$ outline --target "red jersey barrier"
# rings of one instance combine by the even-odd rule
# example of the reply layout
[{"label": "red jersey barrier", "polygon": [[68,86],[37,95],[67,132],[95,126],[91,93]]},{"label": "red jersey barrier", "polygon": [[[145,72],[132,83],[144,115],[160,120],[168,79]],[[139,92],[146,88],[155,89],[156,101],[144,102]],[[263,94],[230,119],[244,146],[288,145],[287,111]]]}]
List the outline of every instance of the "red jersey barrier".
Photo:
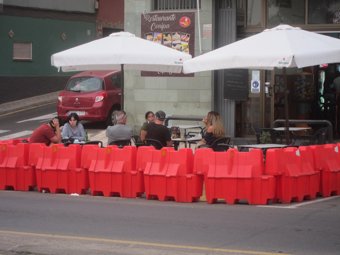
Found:
[{"label": "red jersey barrier", "polygon": [[339,149],[340,149],[338,144],[326,144],[324,145],[319,145],[311,146],[313,152],[315,163],[316,169],[320,171],[321,175],[321,180],[320,185],[321,194],[324,198],[333,195],[340,195],[340,154]]},{"label": "red jersey barrier", "polygon": [[[54,144],[50,146],[45,146],[43,150],[43,154],[39,157],[38,162],[36,166],[37,184],[39,191],[47,190],[53,193],[61,192],[65,192],[66,194],[77,193],[81,193],[82,191],[78,189],[70,179],[78,176],[74,173],[80,170],[80,165],[81,145],[71,145],[66,147],[62,144]],[[79,178],[84,178],[84,176],[79,176]]]},{"label": "red jersey barrier", "polygon": [[206,176],[208,172],[209,167],[209,163],[207,160],[207,154],[215,152],[210,148],[201,148],[195,150],[193,168],[194,174]]},{"label": "red jersey barrier", "polygon": [[[185,148],[176,151],[172,148],[165,147],[160,150],[152,149],[148,151],[149,155],[148,161],[146,163],[144,171],[144,178],[146,198],[148,199],[157,198],[162,201],[173,199],[177,202],[190,202],[197,201],[202,194],[202,179],[193,173],[193,153],[191,149]],[[143,153],[142,149],[140,153]]]},{"label": "red jersey barrier", "polygon": [[262,151],[258,149],[254,149],[248,152],[240,152],[235,149],[230,149],[225,152],[214,152],[208,154],[206,160],[209,165],[207,176],[205,180],[206,196],[208,203],[213,203],[218,199],[224,199],[226,203],[233,204],[241,200],[246,200],[250,204],[267,204],[268,201],[275,199],[275,181],[273,176],[269,175],[264,175],[264,170],[263,155]]},{"label": "red jersey barrier", "polygon": [[35,179],[34,172],[33,168],[28,165],[29,144],[25,143],[9,143],[5,142],[0,144],[0,189],[10,189],[22,191],[27,191],[31,189],[35,186]]},{"label": "red jersey barrier", "polygon": [[266,153],[266,160],[265,171],[267,174],[274,175],[276,180],[276,199],[280,202],[285,203],[289,203],[293,201],[297,201],[299,202],[305,199],[314,199],[319,192],[320,175],[315,166],[314,162],[312,149],[310,147],[302,146],[298,148],[292,147],[281,149],[269,149]]},{"label": "red jersey barrier", "polygon": [[107,147],[98,149],[96,158],[92,162],[89,169],[89,175],[91,194],[94,195],[101,193],[105,196],[118,195],[122,197],[127,197],[131,198],[141,196],[144,190],[143,185],[143,177],[142,172],[136,170],[136,158],[137,148],[134,146],[126,146],[122,148],[118,148],[117,146],[109,146]]}]

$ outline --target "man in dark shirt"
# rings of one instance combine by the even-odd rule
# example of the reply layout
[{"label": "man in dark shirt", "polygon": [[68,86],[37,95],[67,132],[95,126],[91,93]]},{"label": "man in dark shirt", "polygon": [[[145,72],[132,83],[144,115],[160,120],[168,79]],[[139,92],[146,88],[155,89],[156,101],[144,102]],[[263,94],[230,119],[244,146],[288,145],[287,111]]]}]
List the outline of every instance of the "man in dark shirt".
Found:
[{"label": "man in dark shirt", "polygon": [[165,146],[170,147],[172,146],[171,135],[169,130],[165,125],[164,127],[164,122],[166,115],[163,111],[159,111],[155,113],[155,118],[154,122],[149,123],[147,127],[147,130],[146,139],[151,139],[158,140],[165,148]]}]

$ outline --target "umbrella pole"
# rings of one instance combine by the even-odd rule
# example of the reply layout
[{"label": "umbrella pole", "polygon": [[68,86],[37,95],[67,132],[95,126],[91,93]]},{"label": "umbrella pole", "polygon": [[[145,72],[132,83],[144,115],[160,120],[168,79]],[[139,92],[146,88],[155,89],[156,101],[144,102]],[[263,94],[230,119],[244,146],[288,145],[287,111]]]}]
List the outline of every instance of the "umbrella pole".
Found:
[{"label": "umbrella pole", "polygon": [[125,95],[124,91],[125,93],[124,84],[124,64],[121,64],[121,110],[124,110],[124,93]]},{"label": "umbrella pole", "polygon": [[285,109],[285,137],[287,146],[289,143],[290,145],[289,125],[289,114],[288,97],[289,92],[288,87],[287,76],[286,72],[286,68],[284,66],[283,71],[283,76],[285,87],[284,101]]}]

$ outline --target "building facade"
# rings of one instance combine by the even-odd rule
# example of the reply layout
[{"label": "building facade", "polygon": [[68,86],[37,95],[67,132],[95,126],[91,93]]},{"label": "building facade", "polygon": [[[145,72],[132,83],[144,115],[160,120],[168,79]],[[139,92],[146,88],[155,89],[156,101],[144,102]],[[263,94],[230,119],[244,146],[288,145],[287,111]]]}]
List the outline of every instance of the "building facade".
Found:
[{"label": "building facade", "polygon": [[[154,41],[189,53],[196,56],[283,23],[338,38],[340,37],[340,1],[336,0],[156,0],[73,0],[39,0],[35,1],[8,0],[0,2],[0,45],[0,103],[16,99],[16,94],[12,91],[21,91],[27,97],[61,89],[71,73],[60,73],[50,65],[50,56],[54,53],[118,31],[124,30]],[[154,74],[136,71],[125,71],[125,109],[129,115],[129,122],[137,134],[144,119],[144,113],[149,110],[156,111],[162,109],[169,115],[185,115],[204,116],[209,110],[218,110],[223,117],[227,135],[234,137],[244,137],[253,136],[255,127],[270,127],[275,119],[283,118],[283,94],[281,81],[282,71],[278,69],[273,71],[245,70],[224,70],[195,73],[194,75]],[[335,136],[339,136],[340,114],[338,110],[340,102],[340,64],[325,64],[325,65],[289,70],[289,113],[291,119],[327,119],[333,123]],[[258,90],[252,90],[250,82],[255,79],[260,85]]]},{"label": "building facade", "polygon": [[124,0],[117,0],[113,1],[107,0],[75,0],[71,1],[65,0],[41,0],[33,1],[7,0],[0,2],[0,70],[0,103],[6,102],[61,90],[65,85],[67,78],[74,73],[59,72],[55,67],[51,66],[51,54],[88,42],[116,31],[124,30]]},{"label": "building facade", "polygon": [[[282,70],[278,69],[271,71],[247,70],[223,70],[197,73],[190,77],[144,77],[138,72],[132,72],[126,76],[125,108],[135,118],[131,121],[137,125],[143,121],[143,116],[145,111],[162,109],[171,115],[196,115],[203,116],[212,109],[219,111],[223,116],[227,134],[233,137],[246,137],[254,135],[254,127],[270,127],[275,119],[284,118],[283,103]],[[194,27],[195,47],[193,56],[202,54],[211,50],[263,31],[264,29],[276,26],[283,23],[299,27],[303,29],[340,38],[340,1],[332,0],[323,1],[311,0],[209,0],[202,1],[160,0],[126,1],[125,7],[125,30],[142,36],[140,15],[144,13],[180,13],[193,12],[195,16]],[[340,64],[325,64],[325,65],[299,69],[292,69],[288,71],[289,91],[289,119],[327,119],[333,123],[335,136],[339,133],[340,114],[337,110],[340,102],[340,85],[336,85],[340,78]],[[255,79],[259,81],[260,86],[258,90],[252,90],[251,81]]]}]

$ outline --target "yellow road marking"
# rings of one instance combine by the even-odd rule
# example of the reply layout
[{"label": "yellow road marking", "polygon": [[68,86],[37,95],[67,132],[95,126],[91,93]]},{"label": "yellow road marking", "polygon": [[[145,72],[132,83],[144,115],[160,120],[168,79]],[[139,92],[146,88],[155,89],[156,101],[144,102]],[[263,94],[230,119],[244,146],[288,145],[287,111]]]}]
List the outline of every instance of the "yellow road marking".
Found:
[{"label": "yellow road marking", "polygon": [[65,239],[68,240],[89,241],[93,241],[107,243],[132,245],[154,247],[167,248],[171,248],[189,250],[194,250],[214,252],[229,253],[245,254],[260,255],[290,255],[286,253],[265,252],[248,250],[244,250],[228,249],[207,247],[201,246],[179,245],[161,243],[145,242],[138,241],[120,240],[100,238],[89,237],[75,236],[62,235],[52,234],[46,234],[26,232],[10,231],[0,230],[0,233],[6,234],[37,237]]}]

